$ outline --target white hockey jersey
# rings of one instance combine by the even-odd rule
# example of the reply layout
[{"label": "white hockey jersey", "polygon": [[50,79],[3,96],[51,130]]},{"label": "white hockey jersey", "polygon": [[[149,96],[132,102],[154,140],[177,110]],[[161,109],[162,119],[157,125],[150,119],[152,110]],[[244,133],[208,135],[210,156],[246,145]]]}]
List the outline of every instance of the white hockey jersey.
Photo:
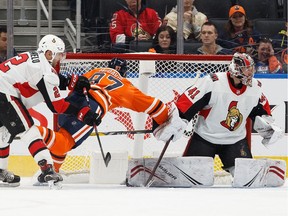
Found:
[{"label": "white hockey jersey", "polygon": [[58,76],[56,72],[46,59],[43,53],[33,52],[28,52],[22,53],[0,64],[0,92],[19,98],[28,109],[44,101],[46,102],[48,107],[54,112],[62,113],[66,111],[70,104],[63,99],[60,95],[59,87],[59,80]]},{"label": "white hockey jersey", "polygon": [[195,132],[204,139],[215,144],[233,144],[246,137],[246,121],[249,116],[252,120],[258,115],[272,115],[268,101],[261,90],[261,83],[253,78],[252,87],[244,85],[239,89],[235,88],[230,81],[230,77],[229,73],[217,73],[199,80],[196,84],[188,88],[180,97],[176,104],[180,112],[181,118],[186,118],[189,122],[199,111],[199,117],[195,127]]}]

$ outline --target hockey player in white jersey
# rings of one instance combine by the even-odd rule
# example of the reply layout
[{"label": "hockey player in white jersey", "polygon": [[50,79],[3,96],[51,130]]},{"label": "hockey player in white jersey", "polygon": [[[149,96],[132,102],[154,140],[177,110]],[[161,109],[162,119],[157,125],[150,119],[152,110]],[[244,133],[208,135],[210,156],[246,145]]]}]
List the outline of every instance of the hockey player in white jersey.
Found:
[{"label": "hockey player in white jersey", "polygon": [[[254,128],[264,138],[262,142],[265,146],[274,142],[283,135],[283,131],[273,124],[270,107],[267,99],[262,92],[261,87],[261,83],[253,77],[255,71],[253,59],[248,55],[244,53],[235,53],[231,62],[227,73],[216,73],[198,80],[195,84],[187,89],[179,98],[176,103],[177,108],[175,114],[178,115],[178,111],[183,122],[189,122],[199,111],[199,117],[195,127],[195,132],[188,142],[185,150],[183,156],[203,156],[214,157],[218,154],[224,166],[223,168],[228,171],[233,175],[234,171],[236,158],[252,158],[251,152],[248,146],[248,142],[246,136],[246,120],[249,118],[256,120]],[[167,141],[173,135],[178,134],[177,129],[177,121],[172,124],[161,125],[155,131],[154,135],[159,140]]]},{"label": "hockey player in white jersey", "polygon": [[[99,124],[98,120],[98,115],[91,111],[89,107],[84,107],[78,108],[60,96],[59,85],[59,79],[57,74],[52,66],[54,66],[65,57],[65,45],[61,38],[54,35],[46,35],[41,40],[37,51],[22,53],[0,64],[0,157],[0,183],[10,186],[18,186],[20,183],[20,177],[7,170],[10,144],[16,135],[19,135],[22,142],[27,144],[29,151],[40,168],[42,172],[38,178],[39,182],[47,182],[52,185],[62,181],[62,176],[54,172],[53,163],[49,151],[46,147],[38,130],[34,124],[33,120],[28,111],[28,109],[44,101],[53,113],[63,113],[76,115],[78,119],[90,125]],[[75,83],[70,86],[75,86]],[[73,82],[77,80],[70,80]]]}]

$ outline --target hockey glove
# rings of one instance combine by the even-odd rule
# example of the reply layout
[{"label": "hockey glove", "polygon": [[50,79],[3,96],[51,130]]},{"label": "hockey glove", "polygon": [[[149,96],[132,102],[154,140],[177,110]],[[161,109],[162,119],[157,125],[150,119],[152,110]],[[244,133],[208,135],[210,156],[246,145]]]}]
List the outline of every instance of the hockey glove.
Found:
[{"label": "hockey glove", "polygon": [[263,115],[260,117],[261,116],[256,116],[254,125],[254,129],[263,137],[262,144],[265,146],[269,145],[274,143],[283,137],[284,134],[282,129],[277,126],[274,122],[274,119],[270,116]]},{"label": "hockey glove", "polygon": [[95,124],[97,127],[101,122],[101,118],[98,114],[94,112],[88,107],[83,107],[79,112],[77,117],[78,119],[79,120],[83,122],[88,125],[93,126]]},{"label": "hockey glove", "polygon": [[73,90],[78,92],[81,93],[83,92],[83,88],[85,87],[87,91],[90,89],[90,84],[89,80],[85,77],[84,76],[80,76],[73,74],[70,79],[68,87],[69,90]]},{"label": "hockey glove", "polygon": [[180,139],[183,134],[183,133],[187,126],[188,122],[188,121],[179,117],[179,113],[177,108],[174,103],[173,105],[172,103],[172,111],[169,116],[167,121],[157,127],[153,132],[154,135],[157,140],[161,140],[165,142],[167,142],[170,138],[172,135],[173,137],[172,141],[174,142],[179,139]]}]

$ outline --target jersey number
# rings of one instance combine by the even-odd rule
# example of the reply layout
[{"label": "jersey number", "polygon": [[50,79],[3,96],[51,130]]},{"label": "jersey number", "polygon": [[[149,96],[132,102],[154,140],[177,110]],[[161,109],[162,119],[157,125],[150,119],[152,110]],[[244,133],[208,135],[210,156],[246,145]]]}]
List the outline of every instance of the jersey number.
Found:
[{"label": "jersey number", "polygon": [[188,90],[188,94],[191,99],[193,100],[195,97],[200,91],[195,87],[193,88]]},{"label": "jersey number", "polygon": [[91,79],[95,84],[100,83],[102,78],[106,75],[107,75],[107,79],[108,79],[114,83],[112,83],[110,84],[105,87],[106,90],[111,91],[124,85],[123,84],[121,81],[114,77],[110,75],[97,73],[97,74],[94,75]]},{"label": "jersey number", "polygon": [[6,61],[1,64],[0,65],[0,70],[5,73],[10,70],[10,66],[6,64],[9,62],[10,62],[11,65],[18,65],[22,63],[27,61],[28,57],[29,58],[27,54],[23,53],[16,56]]}]

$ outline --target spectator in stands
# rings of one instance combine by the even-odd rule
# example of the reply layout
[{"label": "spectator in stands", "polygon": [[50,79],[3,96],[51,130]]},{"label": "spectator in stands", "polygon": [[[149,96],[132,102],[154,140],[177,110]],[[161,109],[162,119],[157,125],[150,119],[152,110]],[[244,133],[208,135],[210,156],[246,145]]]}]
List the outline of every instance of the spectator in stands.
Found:
[{"label": "spectator in stands", "polygon": [[[0,63],[1,63],[7,60],[7,27],[5,26],[0,26]],[[13,49],[13,56],[17,55],[16,51],[17,50]]]},{"label": "spectator in stands", "polygon": [[[190,39],[195,39],[199,40],[199,35],[202,24],[208,20],[206,15],[202,13],[197,11],[196,7],[193,5],[194,1],[195,0],[183,0],[184,2],[184,14],[183,31],[183,35],[185,40]],[[171,12],[166,15],[164,19],[168,26],[171,26],[176,32],[177,28],[177,6],[173,7],[175,8],[172,8]]]},{"label": "spectator in stands", "polygon": [[288,21],[286,21],[285,24],[285,29],[280,30],[278,34],[277,35],[273,37],[273,42],[275,50],[276,49],[283,49],[287,48],[288,44],[287,45],[288,31]]},{"label": "spectator in stands", "polygon": [[219,34],[218,42],[222,47],[233,50],[233,52],[247,53],[251,56],[255,56],[255,45],[259,38],[259,34],[254,30],[252,25],[250,21],[246,18],[246,13],[243,7],[239,5],[235,5],[230,8],[229,13],[229,20],[225,27],[225,31]]},{"label": "spectator in stands", "polygon": [[152,39],[155,34],[157,30],[162,24],[162,22],[158,14],[154,9],[148,8],[143,4],[142,5],[142,0],[125,0],[127,4],[127,9],[126,7],[114,13],[110,25],[110,37],[113,44],[129,44],[130,41],[135,40],[148,40]]},{"label": "spectator in stands", "polygon": [[287,41],[288,37],[288,23],[286,20],[285,25],[285,29],[283,28],[277,35],[273,37],[273,46],[276,52],[275,54],[281,61],[283,69],[283,72],[286,73],[288,72],[287,66],[288,64],[288,45]]},{"label": "spectator in stands", "polygon": [[216,43],[216,40],[218,36],[218,32],[216,27],[213,23],[209,22],[205,22],[202,26],[201,28],[200,35],[200,39],[202,42],[202,46],[198,48],[196,52],[194,54],[216,55],[219,54],[225,55],[226,54],[232,54],[231,50],[226,49],[222,47]]},{"label": "spectator in stands", "polygon": [[267,74],[270,73],[283,73],[282,66],[281,64],[274,54],[274,50],[272,45],[272,41],[271,40],[266,38],[262,38],[261,40],[260,38],[259,44],[257,48],[257,54],[258,52],[257,58],[254,58],[255,64],[256,73],[263,73]]},{"label": "spectator in stands", "polygon": [[157,31],[152,43],[152,48],[149,49],[149,52],[157,53],[176,54],[176,34],[174,30],[169,26],[166,26],[162,25]]}]

